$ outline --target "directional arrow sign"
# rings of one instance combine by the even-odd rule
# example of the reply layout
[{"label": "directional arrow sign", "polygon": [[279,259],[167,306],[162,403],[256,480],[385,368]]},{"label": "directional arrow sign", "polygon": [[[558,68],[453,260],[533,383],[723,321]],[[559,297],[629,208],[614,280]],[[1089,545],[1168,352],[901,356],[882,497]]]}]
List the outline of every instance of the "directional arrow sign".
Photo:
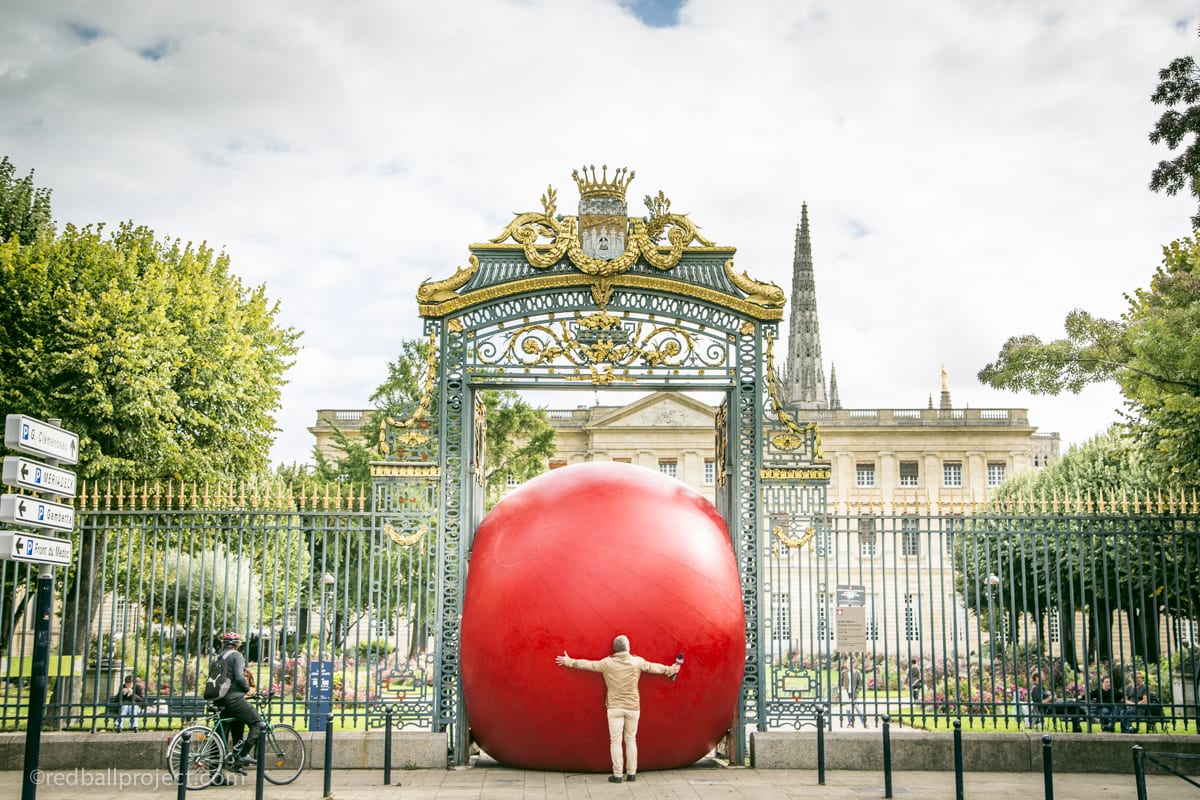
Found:
[{"label": "directional arrow sign", "polygon": [[21,414],[7,414],[5,424],[5,446],[23,452],[60,460],[68,464],[75,464],[78,460],[79,438],[77,434]]},{"label": "directional arrow sign", "polygon": [[74,497],[76,490],[76,476],[74,472],[57,468],[19,456],[8,456],[3,459],[2,481],[5,485],[14,486],[66,497]]},{"label": "directional arrow sign", "polygon": [[69,506],[40,499],[27,495],[5,494],[0,496],[0,521],[70,532],[74,527],[74,509]]},{"label": "directional arrow sign", "polygon": [[10,560],[46,564],[69,565],[71,561],[72,544],[69,540],[33,535],[18,531],[0,531],[0,560]]}]

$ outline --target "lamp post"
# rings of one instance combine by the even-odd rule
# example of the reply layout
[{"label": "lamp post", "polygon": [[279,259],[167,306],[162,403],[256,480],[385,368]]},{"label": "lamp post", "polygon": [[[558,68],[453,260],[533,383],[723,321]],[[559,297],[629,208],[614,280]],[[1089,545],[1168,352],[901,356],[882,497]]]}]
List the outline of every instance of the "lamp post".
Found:
[{"label": "lamp post", "polygon": [[989,650],[990,658],[994,663],[995,657],[995,646],[996,624],[994,605],[994,597],[1001,580],[998,576],[993,573],[987,576],[985,583],[987,586],[987,596],[989,615]]},{"label": "lamp post", "polygon": [[[318,660],[324,660],[324,649],[326,638],[326,623],[327,609],[332,607],[333,594],[335,582],[335,578],[331,574],[327,573],[321,579],[322,588],[321,599],[321,612],[320,627],[318,647]],[[333,648],[331,646],[331,658]]]}]

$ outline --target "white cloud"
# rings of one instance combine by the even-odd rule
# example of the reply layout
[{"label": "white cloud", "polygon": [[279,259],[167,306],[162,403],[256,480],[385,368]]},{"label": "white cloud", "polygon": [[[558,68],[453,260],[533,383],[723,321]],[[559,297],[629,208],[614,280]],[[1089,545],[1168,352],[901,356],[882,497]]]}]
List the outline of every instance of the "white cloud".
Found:
[{"label": "white cloud", "polygon": [[20,4],[9,1],[0,39],[0,151],[52,189],[59,222],[135,220],[167,235],[207,241],[230,252],[236,272],[280,301],[283,321],[304,329],[303,350],[285,391],[275,459],[307,460],[315,409],[363,405],[403,339],[421,334],[413,295],[421,279],[446,276],[466,261],[467,244],[494,236],[514,212],[534,209],[548,182],[560,189],[560,209],[574,211],[571,170],[585,163],[627,164],[638,172],[631,198],[662,190],[718,243],[736,245],[739,268],[787,287],[801,201],[810,204],[825,360],[836,362],[842,399],[849,406],[923,406],[946,363],[956,403],[1029,406],[1033,423],[1078,442],[1105,427],[1120,399],[1106,388],[1058,399],[1008,395],[980,387],[973,376],[1013,333],[1059,336],[1064,315],[1076,306],[1114,317],[1123,310],[1122,294],[1148,282],[1164,243],[1185,233],[1193,203],[1148,192],[1149,169],[1166,154],[1146,141],[1158,111],[1149,101],[1160,67],[1195,48],[1196,12],[1188,2],[934,2],[922,4],[689,0],[672,28],[648,28],[616,0],[478,0],[436,4],[279,2]]}]

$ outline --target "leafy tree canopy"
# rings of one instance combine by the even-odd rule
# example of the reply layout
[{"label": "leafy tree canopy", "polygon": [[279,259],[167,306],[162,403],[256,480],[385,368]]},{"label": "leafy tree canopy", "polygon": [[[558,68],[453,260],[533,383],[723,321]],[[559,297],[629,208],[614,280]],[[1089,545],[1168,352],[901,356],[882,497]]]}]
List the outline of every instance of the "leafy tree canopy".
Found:
[{"label": "leafy tree canopy", "polygon": [[0,159],[0,241],[7,241],[14,237],[22,244],[30,244],[43,235],[52,235],[54,231],[51,219],[51,193],[49,189],[34,187],[32,170],[25,178],[15,178],[16,168],[6,156]]},{"label": "leafy tree canopy", "polygon": [[1069,498],[1120,498],[1123,494],[1132,499],[1153,490],[1154,485],[1141,451],[1119,426],[1114,425],[1106,432],[1099,434],[1083,444],[1072,447],[1057,462],[1039,470],[1024,472],[1006,481],[994,491],[988,506],[998,512],[1012,503]]},{"label": "leafy tree canopy", "polygon": [[80,434],[80,473],[82,477],[204,480],[260,474],[266,464],[285,370],[291,365],[299,332],[276,324],[277,305],[267,298],[264,287],[248,288],[230,271],[229,257],[206,246],[160,239],[148,228],[125,222],[109,234],[102,226],[68,227],[59,235],[37,237],[27,243],[15,235],[0,243],[0,409],[63,420],[63,426]]},{"label": "leafy tree canopy", "polygon": [[[352,439],[336,428],[332,438],[343,456],[333,463],[314,449],[317,479],[367,484],[370,479],[370,462],[381,460],[382,420],[407,418],[419,404],[425,391],[430,343],[422,340],[407,340],[402,343],[400,355],[388,365],[388,375],[370,396],[376,411],[362,428],[362,439]],[[545,470],[545,461],[555,453],[554,432],[544,409],[534,408],[512,390],[481,392],[486,414],[487,502],[489,507],[500,499],[511,477],[518,481],[528,480]]]},{"label": "leafy tree canopy", "polygon": [[[1163,191],[1169,195],[1177,195],[1185,186],[1193,196],[1200,199],[1200,104],[1200,71],[1191,55],[1174,60],[1159,72],[1159,83],[1152,97],[1153,102],[1167,107],[1150,133],[1149,138],[1152,144],[1166,144],[1172,152],[1183,146],[1182,152],[1174,158],[1160,161],[1152,172],[1150,187],[1153,191]],[[1190,219],[1194,229],[1200,229],[1200,211]]]},{"label": "leafy tree canopy", "polygon": [[1078,309],[1066,318],[1066,338],[1045,343],[1034,335],[1014,336],[1003,345],[996,361],[983,368],[977,377],[992,387],[1029,391],[1035,394],[1077,393],[1089,383],[1114,379],[1125,396],[1128,428],[1144,451],[1146,461],[1158,479],[1185,489],[1200,487],[1200,241],[1186,237],[1163,248],[1163,262],[1146,288],[1127,296],[1129,307],[1119,320],[1105,320]]}]

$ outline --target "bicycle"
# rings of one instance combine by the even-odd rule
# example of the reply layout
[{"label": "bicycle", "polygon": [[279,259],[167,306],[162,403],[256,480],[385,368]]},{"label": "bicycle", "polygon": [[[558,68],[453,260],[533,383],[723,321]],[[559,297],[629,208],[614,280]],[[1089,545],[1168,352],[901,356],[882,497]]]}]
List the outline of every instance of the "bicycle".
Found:
[{"label": "bicycle", "polygon": [[[191,734],[187,767],[187,789],[201,789],[213,785],[224,785],[229,781],[224,774],[226,770],[241,774],[246,771],[237,763],[241,757],[255,749],[256,744],[249,736],[232,751],[228,744],[228,727],[234,718],[222,716],[217,706],[210,704],[205,709],[210,724],[197,724],[186,727],[172,738],[167,749],[167,768],[173,780],[178,783],[183,733]],[[292,726],[282,723],[274,724],[264,717],[265,734],[263,752],[258,755],[262,761],[265,780],[277,785],[289,784],[298,777],[306,762],[306,753],[303,740],[300,735]]]}]

